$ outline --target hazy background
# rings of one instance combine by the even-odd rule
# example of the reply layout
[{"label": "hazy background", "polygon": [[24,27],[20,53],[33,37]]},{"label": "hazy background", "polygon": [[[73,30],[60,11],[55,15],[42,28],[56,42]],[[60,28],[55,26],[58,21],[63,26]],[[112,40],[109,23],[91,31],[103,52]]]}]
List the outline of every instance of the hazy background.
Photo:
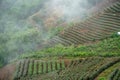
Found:
[{"label": "hazy background", "polygon": [[90,15],[86,14],[88,10],[89,9],[96,5],[96,3],[101,1],[103,0],[91,0],[93,1],[87,0],[0,0],[0,66],[1,66],[6,63],[10,60],[16,58],[18,55],[35,51],[40,49],[43,46],[41,46],[44,41],[48,40],[58,33],[61,29],[62,31],[61,27],[64,28],[61,24],[68,24],[71,22],[80,21],[80,20]]},{"label": "hazy background", "polygon": [[40,37],[41,33],[40,35],[39,32],[34,29],[34,27],[29,24],[26,19],[31,15],[38,11],[42,6],[44,2],[44,0],[0,0],[0,59],[2,60],[0,60],[2,63],[4,59],[4,62],[8,62],[7,61],[12,59],[19,55],[20,54],[22,54],[28,52],[35,51],[37,49],[37,45],[39,44],[42,39]]}]

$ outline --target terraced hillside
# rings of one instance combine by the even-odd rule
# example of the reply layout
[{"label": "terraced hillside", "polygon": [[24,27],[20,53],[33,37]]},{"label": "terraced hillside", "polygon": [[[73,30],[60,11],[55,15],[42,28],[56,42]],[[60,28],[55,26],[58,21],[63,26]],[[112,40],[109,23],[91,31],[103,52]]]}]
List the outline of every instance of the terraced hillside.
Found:
[{"label": "terraced hillside", "polygon": [[[91,56],[93,57],[82,58],[77,59],[73,58],[67,61],[62,58],[63,64],[59,63],[59,60],[55,61],[56,62],[54,64],[58,67],[53,67],[53,64],[52,63],[48,64],[49,62],[49,61],[41,62],[38,65],[39,61],[30,60],[25,60],[25,62],[28,61],[27,62],[26,66],[28,64],[30,68],[26,68],[29,69],[24,72],[25,67],[24,63],[18,65],[18,67],[16,75],[14,78],[15,80],[19,79],[26,80],[119,80],[120,76],[119,77],[120,73],[119,67],[120,63],[120,58],[118,57],[97,57],[101,55],[94,54],[96,57]],[[80,23],[79,23],[72,25],[72,27],[66,29],[57,36],[50,40],[49,45],[52,45],[60,43],[67,46],[74,44],[76,45],[81,44],[89,43],[104,39],[109,38],[112,34],[117,32],[120,31],[120,16],[119,14],[120,2],[117,2],[112,5],[112,6],[105,8],[103,12],[97,14],[92,16]],[[36,66],[41,65],[42,68],[40,69]],[[65,67],[60,67],[60,65],[62,65]],[[94,53],[94,51],[90,50],[90,51]],[[106,52],[108,49],[108,48],[106,48]],[[110,50],[114,50],[110,48],[109,48]],[[116,45],[118,48],[120,47]],[[60,57],[59,55],[58,53],[58,57]],[[70,55],[72,54],[68,54],[66,55]],[[49,52],[51,51],[49,50],[48,50]],[[50,61],[52,62],[54,62],[54,61]],[[55,68],[54,69],[54,70],[51,69]],[[81,47],[80,49],[82,50]],[[31,57],[26,57],[29,58]],[[93,45],[92,47],[94,47]],[[88,49],[87,47],[86,49]],[[79,56],[81,57],[81,55]],[[30,63],[31,61],[31,65]],[[51,65],[52,67],[50,67]],[[96,48],[97,50],[97,47]],[[102,52],[101,53],[102,55]],[[29,73],[30,72],[32,73]]]},{"label": "terraced hillside", "polygon": [[119,1],[115,3],[111,6],[104,9],[105,10],[101,12],[92,16],[85,20],[80,23],[77,23],[73,25],[70,28],[66,29],[57,36],[50,40],[52,41],[49,41],[50,46],[51,45],[55,43],[60,43],[64,45],[69,45],[73,44],[77,45],[78,44],[82,44],[92,42],[103,39],[110,36],[111,34],[115,32],[120,31],[120,14],[119,16],[120,8],[120,3]]},{"label": "terraced hillside", "polygon": [[22,61],[18,62],[18,65],[15,77],[14,76],[14,80],[19,80],[17,79],[23,80],[26,76],[26,80],[28,76],[40,75],[41,74],[46,74],[54,71],[58,71],[64,69],[66,66],[64,62],[65,61],[50,61],[36,60],[32,60],[26,59],[28,60],[20,60]]},{"label": "terraced hillside", "polygon": [[85,58],[69,59],[67,60],[63,59],[62,62],[58,60],[56,61],[45,62],[38,60],[21,60],[18,64],[18,66],[14,80],[101,80],[103,77],[106,80],[117,80],[120,76],[119,77],[119,72],[120,58],[118,57],[107,58],[99,57],[88,57],[90,58]]},{"label": "terraced hillside", "polygon": [[[119,16],[120,10],[120,1],[115,2],[112,6],[106,8],[101,12],[94,15],[79,23],[76,23],[72,25],[51,39],[45,46],[46,46],[50,45],[51,47],[50,48],[46,48],[37,52],[21,55],[14,63],[14,64],[13,68],[11,72],[8,68],[4,71],[8,71],[3,74],[4,70],[0,70],[0,80],[120,80],[120,37],[117,33],[120,29],[120,14]],[[59,43],[63,45],[52,47],[51,45],[55,46],[53,45],[59,44]]]}]

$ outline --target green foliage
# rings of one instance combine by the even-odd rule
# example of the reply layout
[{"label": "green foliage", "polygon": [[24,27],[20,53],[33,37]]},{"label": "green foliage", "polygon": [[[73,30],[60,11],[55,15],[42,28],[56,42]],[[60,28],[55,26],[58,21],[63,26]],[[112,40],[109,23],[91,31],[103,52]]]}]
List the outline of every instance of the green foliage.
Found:
[{"label": "green foliage", "polygon": [[62,56],[63,57],[82,57],[97,56],[102,56],[107,57],[116,56],[120,56],[119,51],[120,53],[120,43],[119,45],[120,41],[120,36],[115,36],[117,37],[111,38],[112,37],[102,40],[104,41],[97,42],[99,43],[88,45],[82,45],[75,47],[74,45],[67,47],[64,46],[60,44],[55,46],[56,47],[53,47],[45,49],[35,52],[31,53],[32,54],[27,54],[26,56],[26,54],[21,56],[21,58],[31,57],[32,58],[48,57],[54,57],[52,56],[56,57],[54,56],[58,57]]},{"label": "green foliage", "polygon": [[[14,13],[16,17],[21,18],[19,19],[24,18],[22,19],[26,18],[31,15],[37,10],[38,11],[39,10],[41,6],[38,5],[42,5],[40,4],[44,2],[44,0],[35,0],[37,1],[29,0],[25,0],[27,1],[21,0],[17,0],[13,6],[11,8],[9,12],[12,14],[13,13]],[[32,3],[32,4],[31,5],[31,3]],[[39,6],[39,7],[38,8],[38,6]]]},{"label": "green foliage", "polygon": [[36,29],[27,22],[27,18],[32,15],[36,12],[39,11],[43,4],[45,0],[14,0],[2,0],[0,7],[1,11],[0,9],[0,59],[2,59],[4,60],[0,60],[0,64],[1,66],[7,62],[15,58],[19,55],[23,53],[34,51],[36,50],[42,39],[41,40],[41,36],[40,32],[36,31]]},{"label": "green foliage", "polygon": [[49,38],[51,38],[59,33],[61,32],[59,31],[61,31],[65,28],[61,26],[56,26],[58,27],[52,27],[49,31],[48,29],[47,36]]},{"label": "green foliage", "polygon": [[0,56],[0,69],[4,64],[3,57],[2,59]]},{"label": "green foliage", "polygon": [[102,77],[100,77],[99,80],[106,80],[106,78]]},{"label": "green foliage", "polygon": [[109,37],[114,38],[120,36],[116,33],[114,33]]}]

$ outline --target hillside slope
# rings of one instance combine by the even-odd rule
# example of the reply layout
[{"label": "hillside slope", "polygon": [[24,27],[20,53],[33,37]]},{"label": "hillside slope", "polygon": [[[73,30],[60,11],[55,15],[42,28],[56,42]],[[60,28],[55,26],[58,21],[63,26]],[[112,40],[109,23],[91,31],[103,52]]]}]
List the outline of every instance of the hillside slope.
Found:
[{"label": "hillside slope", "polygon": [[73,24],[70,28],[66,29],[58,35],[59,36],[53,37],[53,38],[50,43],[50,44],[55,43],[60,43],[64,45],[69,45],[76,44],[74,45],[81,44],[92,42],[103,39],[107,37],[108,37],[115,32],[118,33],[116,32],[120,31],[120,23],[119,25],[120,21],[119,18],[120,18],[119,14],[120,10],[119,12],[120,8],[120,2],[117,2],[115,3],[111,6],[107,8],[104,8],[104,11],[101,12],[92,16],[85,20],[80,23]]},{"label": "hillside slope", "polygon": [[[12,62],[7,66],[0,69],[0,80],[119,80],[120,78],[120,67],[119,69],[120,63],[120,37],[117,33],[120,29],[120,14],[119,16],[120,8],[120,2],[118,1],[113,4],[113,5],[106,8],[106,6],[101,12],[91,16],[81,22],[72,23],[66,28],[61,32],[56,34],[56,36],[52,36],[52,38],[51,39],[43,40],[42,47],[45,47],[41,50],[36,50],[36,46],[33,45],[38,44],[39,44],[39,39],[41,39],[40,35],[36,33],[38,31],[35,29],[33,29],[33,26],[22,31],[24,33],[18,32],[12,36],[9,38],[15,40],[16,44],[17,44],[17,41],[22,43],[21,40],[26,43],[24,45],[20,44],[20,43],[17,45],[22,45],[18,49],[18,53],[23,53],[25,49],[26,50],[29,50],[24,54],[20,55],[17,59]],[[6,41],[10,46],[12,43],[7,38],[8,42]],[[15,49],[11,49],[16,52],[16,47],[15,45],[14,47]],[[1,42],[5,40],[4,36],[0,36],[4,39]],[[29,40],[32,44],[28,43]],[[13,58],[16,55],[12,55]],[[25,35],[23,36],[21,38],[21,35]],[[2,46],[7,47],[7,46],[2,45]],[[0,46],[0,50],[4,47],[1,48]],[[1,57],[0,61],[2,61]],[[37,39],[35,38],[40,37]],[[31,34],[30,36],[28,35]],[[6,53],[5,56],[7,55]]]}]

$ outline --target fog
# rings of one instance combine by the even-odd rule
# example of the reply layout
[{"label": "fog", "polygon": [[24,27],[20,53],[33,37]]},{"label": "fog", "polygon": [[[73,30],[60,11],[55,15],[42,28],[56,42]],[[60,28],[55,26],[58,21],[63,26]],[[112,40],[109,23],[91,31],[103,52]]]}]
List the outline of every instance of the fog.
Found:
[{"label": "fog", "polygon": [[41,0],[36,0],[34,3],[34,0],[0,0],[0,45],[0,63],[4,60],[5,64],[6,63],[12,59],[14,59],[21,54],[26,53],[33,52],[31,51],[36,51],[38,48],[38,46],[42,40],[41,38],[41,34],[32,26],[27,22],[27,18],[31,15],[38,11],[41,8],[42,4],[40,2],[42,1],[42,3],[45,2]]},{"label": "fog", "polygon": [[[6,63],[12,59],[18,58],[16,57],[22,54],[29,53],[38,50],[43,46],[39,46],[45,41],[49,39],[54,36],[54,27],[58,26],[64,22],[65,23],[70,24],[68,23],[74,21],[79,21],[89,16],[87,13],[88,9],[89,9],[97,3],[95,2],[100,0],[93,0],[90,4],[90,1],[88,0],[0,0],[0,45],[0,64],[3,60]],[[49,29],[49,26],[52,26],[52,28],[50,27]]]},{"label": "fog", "polygon": [[88,2],[85,0],[53,0],[49,2],[45,5],[49,8],[50,12],[54,12],[55,10],[59,10],[59,11],[63,16],[62,17],[67,21],[71,21],[73,19],[77,18],[81,18],[85,16],[84,12],[85,14],[87,12],[88,4],[87,6]]}]

